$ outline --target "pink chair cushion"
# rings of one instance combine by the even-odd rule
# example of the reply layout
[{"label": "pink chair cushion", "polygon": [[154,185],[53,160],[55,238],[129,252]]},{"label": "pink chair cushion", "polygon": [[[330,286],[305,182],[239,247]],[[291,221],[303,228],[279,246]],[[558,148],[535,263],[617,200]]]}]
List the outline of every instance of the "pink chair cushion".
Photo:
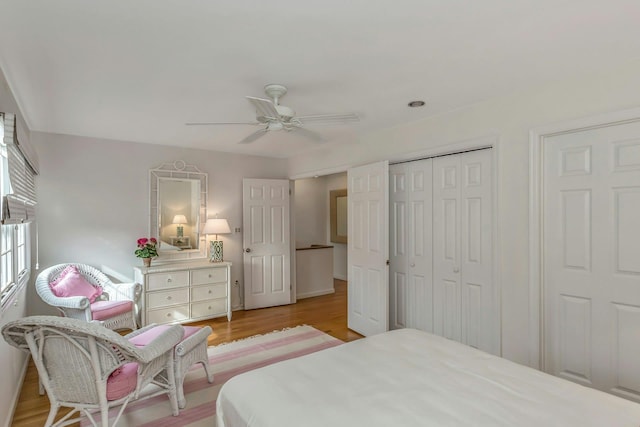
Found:
[{"label": "pink chair cushion", "polygon": [[126,396],[135,390],[137,383],[137,376],[138,364],[133,362],[125,364],[113,371],[107,380],[107,385],[106,394],[107,400],[116,400]]},{"label": "pink chair cushion", "polygon": [[102,293],[102,289],[93,285],[86,280],[78,270],[76,266],[68,265],[54,281],[50,282],[50,286],[55,296],[62,297],[83,296],[88,298],[92,304]]},{"label": "pink chair cushion", "polygon": [[[143,347],[151,342],[170,327],[172,325],[158,325],[136,336],[129,339],[130,342],[138,347]],[[184,332],[183,337],[181,341],[189,337],[194,334],[201,329],[200,327],[190,326],[183,326]]]},{"label": "pink chair cushion", "polygon": [[133,307],[133,302],[129,300],[123,301],[98,301],[91,304],[90,307],[92,314],[92,320],[103,320],[132,311]]}]

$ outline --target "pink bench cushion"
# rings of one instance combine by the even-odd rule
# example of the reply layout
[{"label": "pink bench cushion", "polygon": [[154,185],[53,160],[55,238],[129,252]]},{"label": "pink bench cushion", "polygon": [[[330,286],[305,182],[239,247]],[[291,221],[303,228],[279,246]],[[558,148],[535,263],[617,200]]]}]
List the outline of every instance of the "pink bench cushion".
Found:
[{"label": "pink bench cushion", "polygon": [[87,281],[74,265],[69,265],[64,269],[56,279],[49,284],[55,296],[62,297],[83,296],[89,298],[90,302],[93,303],[97,297],[102,294],[102,289],[93,285]]},{"label": "pink bench cushion", "polygon": [[[136,336],[129,339],[130,342],[138,347],[143,347],[151,342],[170,327],[170,325],[158,325]],[[200,327],[190,326],[183,326],[184,330],[183,340],[191,336],[197,332],[201,329]]]},{"label": "pink bench cushion", "polygon": [[138,364],[133,362],[125,364],[113,371],[107,380],[107,385],[106,394],[107,400],[116,400],[126,396],[135,390],[137,383],[137,376]]},{"label": "pink bench cushion", "polygon": [[183,339],[184,340],[188,338],[197,332],[201,329],[200,327],[190,326],[183,326],[184,330],[184,334]]},{"label": "pink bench cushion", "polygon": [[133,302],[125,300],[126,301],[99,301],[92,303],[90,307],[92,314],[92,320],[103,320],[111,318],[115,316],[123,314],[127,312],[131,312],[133,308]]}]

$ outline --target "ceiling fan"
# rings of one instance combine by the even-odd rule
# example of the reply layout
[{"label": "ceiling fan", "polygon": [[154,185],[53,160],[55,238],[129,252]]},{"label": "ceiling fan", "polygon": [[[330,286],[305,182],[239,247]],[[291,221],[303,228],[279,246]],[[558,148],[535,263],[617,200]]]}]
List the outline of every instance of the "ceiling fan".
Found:
[{"label": "ceiling fan", "polygon": [[187,126],[230,125],[250,125],[261,126],[261,129],[249,135],[238,143],[244,144],[253,142],[270,131],[284,130],[289,132],[293,131],[317,143],[326,142],[325,137],[318,133],[305,128],[307,124],[338,124],[359,121],[358,115],[354,113],[296,116],[294,110],[279,103],[280,98],[287,94],[287,87],[277,84],[268,84],[264,88],[266,94],[270,99],[266,99],[248,96],[246,97],[256,109],[256,122],[208,122],[186,123]]}]

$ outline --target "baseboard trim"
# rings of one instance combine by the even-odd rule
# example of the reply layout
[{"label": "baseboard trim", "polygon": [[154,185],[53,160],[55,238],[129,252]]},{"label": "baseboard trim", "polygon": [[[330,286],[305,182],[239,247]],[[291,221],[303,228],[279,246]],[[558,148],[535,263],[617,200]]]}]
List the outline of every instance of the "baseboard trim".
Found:
[{"label": "baseboard trim", "polygon": [[296,296],[297,300],[318,296],[324,295],[331,294],[335,293],[335,288],[330,288],[332,289],[326,289],[303,293],[298,293]]},{"label": "baseboard trim", "polygon": [[341,274],[335,274],[334,272],[334,279],[338,279],[340,280],[347,281],[347,276],[339,275]]},{"label": "baseboard trim", "polygon": [[13,395],[12,400],[11,409],[6,420],[5,419],[3,427],[11,427],[13,419],[18,403],[20,394],[24,384],[25,379],[30,358],[30,356],[25,353],[24,355],[24,359],[20,377],[22,378],[19,384],[16,388]]}]

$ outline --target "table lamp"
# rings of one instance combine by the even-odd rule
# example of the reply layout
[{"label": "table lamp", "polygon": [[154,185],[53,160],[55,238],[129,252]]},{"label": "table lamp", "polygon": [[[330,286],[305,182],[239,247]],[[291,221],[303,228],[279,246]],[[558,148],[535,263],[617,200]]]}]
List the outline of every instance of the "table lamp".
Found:
[{"label": "table lamp", "polygon": [[213,219],[208,219],[203,230],[203,234],[207,235],[211,234],[215,234],[215,240],[211,241],[210,246],[210,262],[223,262],[223,242],[218,240],[218,234],[227,234],[232,232],[226,219],[212,218]]},{"label": "table lamp", "polygon": [[182,214],[177,214],[179,215],[175,215],[172,222],[173,224],[177,224],[176,236],[179,237],[183,237],[183,228],[182,224],[186,224],[188,223],[186,217]]}]

